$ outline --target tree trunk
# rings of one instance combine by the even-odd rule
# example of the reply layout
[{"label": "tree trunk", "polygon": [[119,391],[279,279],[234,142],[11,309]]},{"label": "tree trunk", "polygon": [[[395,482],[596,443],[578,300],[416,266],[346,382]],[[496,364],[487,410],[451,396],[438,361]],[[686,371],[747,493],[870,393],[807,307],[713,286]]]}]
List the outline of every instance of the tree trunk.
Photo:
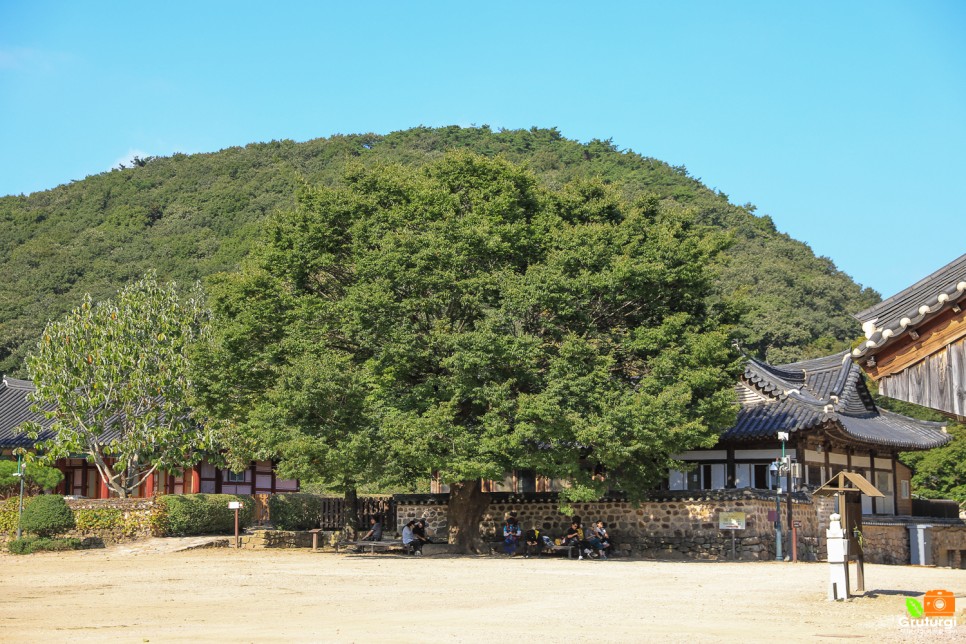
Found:
[{"label": "tree trunk", "polygon": [[344,495],[343,516],[343,529],[348,540],[355,540],[358,528],[359,516],[359,501],[356,487],[354,485],[346,487]]},{"label": "tree trunk", "polygon": [[451,484],[447,515],[450,543],[455,545],[458,552],[469,554],[480,552],[482,543],[481,537],[480,524],[489,503],[489,498],[482,490],[482,482],[478,479],[471,481],[464,481]]}]

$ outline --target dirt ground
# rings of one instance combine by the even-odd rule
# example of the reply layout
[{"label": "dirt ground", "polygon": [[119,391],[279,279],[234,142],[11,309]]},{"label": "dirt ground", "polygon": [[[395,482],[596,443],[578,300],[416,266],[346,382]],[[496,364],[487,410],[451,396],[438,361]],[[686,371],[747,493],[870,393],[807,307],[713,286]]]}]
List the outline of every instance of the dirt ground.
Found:
[{"label": "dirt ground", "polygon": [[[856,638],[872,641],[966,641],[966,570],[874,565],[866,566],[867,593],[848,602],[827,602],[828,564],[671,562],[640,560],[577,561],[545,556],[538,559],[434,555],[417,558],[385,553],[352,555],[293,550],[232,550],[223,548],[175,552],[158,545],[24,556],[0,555],[0,641],[7,642],[408,642],[587,642],[818,641]],[[951,630],[903,625],[906,597],[918,597],[931,588],[950,590],[958,597],[958,626]]]}]

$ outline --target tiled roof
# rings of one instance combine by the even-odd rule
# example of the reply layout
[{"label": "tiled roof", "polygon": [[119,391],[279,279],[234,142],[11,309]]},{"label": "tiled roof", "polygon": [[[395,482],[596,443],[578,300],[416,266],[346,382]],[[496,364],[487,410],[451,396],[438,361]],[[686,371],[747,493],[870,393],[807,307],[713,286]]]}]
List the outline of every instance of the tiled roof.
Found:
[{"label": "tiled roof", "polygon": [[745,398],[736,424],[722,435],[721,440],[727,442],[775,439],[777,431],[796,432],[826,427],[858,443],[908,450],[921,450],[940,446],[950,441],[952,437],[944,432],[942,423],[916,420],[877,408],[862,379],[860,369],[850,358],[847,351],[822,358],[775,366],[749,358],[742,379],[744,384],[753,388],[761,394],[760,398]]},{"label": "tiled roof", "polygon": [[[18,428],[24,423],[30,421],[38,422],[45,426],[50,424],[42,415],[37,415],[30,411],[31,403],[27,402],[26,396],[33,390],[32,382],[19,380],[4,376],[0,388],[0,448],[31,447],[35,441],[22,433]],[[37,440],[43,440],[53,436],[48,432],[44,432]]]},{"label": "tiled roof", "polygon": [[[52,421],[47,419],[41,414],[35,414],[30,409],[32,403],[27,402],[26,396],[35,389],[32,382],[14,379],[4,375],[0,388],[0,448],[32,447],[36,442],[51,439],[55,434],[51,431],[44,431],[34,440],[25,435],[20,428],[23,424],[29,421],[37,422],[44,427],[50,427]],[[120,435],[114,424],[117,418],[116,414],[107,420],[108,428],[97,438],[101,444],[108,445]]]},{"label": "tiled roof", "polygon": [[963,255],[915,284],[854,316],[861,322],[867,340],[851,352],[853,356],[860,357],[881,346],[904,333],[910,328],[956,303],[966,295],[966,255]]}]

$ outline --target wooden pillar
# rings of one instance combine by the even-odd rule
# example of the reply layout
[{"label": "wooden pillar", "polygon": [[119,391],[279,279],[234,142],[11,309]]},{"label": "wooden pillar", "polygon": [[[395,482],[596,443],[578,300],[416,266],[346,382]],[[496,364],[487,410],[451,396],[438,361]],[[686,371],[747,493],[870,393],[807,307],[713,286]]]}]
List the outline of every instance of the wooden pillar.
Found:
[{"label": "wooden pillar", "polygon": [[853,471],[852,457],[854,449],[850,447],[846,449],[847,461],[847,470],[851,472]]},{"label": "wooden pillar", "polygon": [[200,469],[200,465],[195,465],[189,470],[191,478],[190,490],[192,494],[196,494],[200,493],[200,484],[201,480]]},{"label": "wooden pillar", "polygon": [[215,468],[215,494],[222,494],[222,484],[224,476],[224,471],[218,468]]},{"label": "wooden pillar", "polygon": [[893,514],[897,517],[899,514],[898,503],[899,489],[897,467],[897,453],[892,451],[891,456],[892,461],[893,487]]},{"label": "wooden pillar", "polygon": [[[68,495],[72,494],[73,476],[73,470],[69,469],[66,464],[67,463],[66,459],[59,459],[57,462],[57,467],[61,472],[63,476],[63,494]],[[62,486],[58,485],[58,489]]]},{"label": "wooden pillar", "polygon": [[[870,483],[875,486],[876,473],[875,466],[875,453],[874,449],[869,451],[870,467]],[[871,497],[871,503],[872,513],[873,515],[877,514],[877,497]]]},{"label": "wooden pillar", "polygon": [[144,497],[147,498],[154,496],[154,489],[155,477],[158,473],[156,472],[148,476],[144,483]]},{"label": "wooden pillar", "polygon": [[726,488],[736,488],[736,475],[735,452],[734,447],[728,447],[726,454],[727,461],[726,466]]},{"label": "wooden pillar", "polygon": [[831,479],[830,453],[831,445],[827,440],[824,444],[824,454],[825,480],[821,482],[824,483]]},{"label": "wooden pillar", "polygon": [[256,492],[257,466],[256,461],[252,460],[250,468],[251,478],[251,494],[254,496]]},{"label": "wooden pillar", "polygon": [[101,499],[105,499],[110,498],[110,492],[107,485],[105,481],[101,478],[99,482],[100,483],[99,488],[99,494],[97,498]]},{"label": "wooden pillar", "polygon": [[805,450],[806,448],[804,440],[799,440],[796,444],[795,450],[796,452],[796,460],[800,466],[801,474],[802,475],[800,480],[804,482],[807,478],[807,468]]},{"label": "wooden pillar", "polygon": [[[81,486],[80,495],[86,497],[88,494],[88,474],[89,476],[88,462],[84,460],[81,467]],[[71,494],[73,494],[73,481],[71,481]]]}]

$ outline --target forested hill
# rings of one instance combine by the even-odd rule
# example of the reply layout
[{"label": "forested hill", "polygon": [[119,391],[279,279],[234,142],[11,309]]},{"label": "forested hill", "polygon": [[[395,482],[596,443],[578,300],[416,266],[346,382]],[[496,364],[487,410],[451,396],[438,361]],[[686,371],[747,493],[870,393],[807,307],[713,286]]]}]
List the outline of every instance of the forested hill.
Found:
[{"label": "forested hill", "polygon": [[503,131],[455,127],[417,128],[383,136],[371,134],[337,136],[300,143],[283,141],[237,147],[211,153],[139,160],[135,167],[112,171],[43,192],[0,199],[0,373],[23,375],[23,359],[49,320],[77,305],[86,291],[102,299],[153,267],[163,277],[187,282],[236,267],[258,237],[260,220],[273,210],[290,206],[300,176],[311,183],[338,183],[347,165],[387,163],[422,164],[452,149],[464,149],[525,164],[546,184],[555,188],[577,177],[600,177],[621,187],[630,197],[647,192],[689,205],[700,221],[731,231],[736,241],[718,268],[718,288],[725,293],[745,293],[748,309],[738,334],[745,349],[773,361],[791,360],[844,348],[859,331],[850,314],[878,302],[878,294],[855,284],[828,259],[816,257],[807,245],[776,231],[770,217],[757,217],[752,209],[731,205],[725,195],[716,193],[689,176],[687,171],[598,140],[583,144],[563,138],[555,129]]}]

